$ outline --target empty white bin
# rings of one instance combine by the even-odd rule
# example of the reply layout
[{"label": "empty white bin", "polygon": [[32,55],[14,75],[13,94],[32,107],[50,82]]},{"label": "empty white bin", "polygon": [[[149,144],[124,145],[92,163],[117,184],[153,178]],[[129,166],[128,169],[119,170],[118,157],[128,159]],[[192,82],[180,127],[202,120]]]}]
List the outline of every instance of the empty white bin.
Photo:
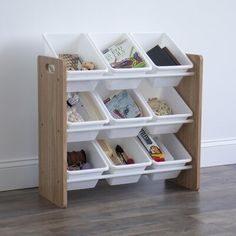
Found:
[{"label": "empty white bin", "polygon": [[[45,45],[45,55],[58,58],[59,54],[67,53],[72,54],[77,54],[81,57],[83,61],[92,61],[95,65],[95,70],[71,71],[67,71],[67,76],[69,81],[71,80],[75,82],[76,80],[76,86],[78,90],[76,91],[91,91],[97,86],[98,80],[94,77],[100,76],[108,72],[108,69],[101,56],[93,45],[88,38],[86,34],[81,33],[77,34],[43,34],[43,37]],[[85,78],[88,82],[86,84]]]},{"label": "empty white bin", "polygon": [[[75,141],[81,141],[94,140],[99,132],[99,128],[103,126],[105,124],[109,122],[109,119],[104,108],[98,100],[98,99],[93,93],[89,92],[79,92],[80,101],[82,102],[74,106],[76,107],[76,111],[77,110],[79,114],[81,114],[85,121],[79,122],[67,122],[68,130],[68,142]],[[69,132],[74,130],[76,130],[74,129],[79,130],[76,132]],[[83,107],[81,107],[81,103],[83,104]]]},{"label": "empty white bin", "polygon": [[[112,185],[118,185],[123,184],[134,183],[138,182],[139,179],[141,175],[136,173],[144,170],[146,167],[151,165],[152,163],[144,149],[137,139],[138,138],[123,138],[121,139],[117,139],[107,140],[107,141],[112,148],[115,149],[116,145],[120,145],[124,150],[129,157],[130,158],[132,158],[135,162],[134,164],[120,165],[114,165],[112,161],[107,157],[105,153],[103,154],[106,156],[106,160],[109,166],[109,170],[107,172],[111,174],[130,174],[132,173],[134,175],[121,177],[114,178],[110,178],[106,179],[109,184]],[[102,148],[99,146],[101,151],[103,152]]]},{"label": "empty white bin", "polygon": [[[103,101],[113,94],[117,93],[119,91],[110,91],[105,88],[106,87],[98,86],[95,94],[98,98],[101,104],[104,108],[109,118],[110,122],[110,124],[116,126],[116,127],[120,125],[121,126],[127,125],[128,126],[126,127],[122,127],[122,129],[104,130],[103,132],[107,134],[109,138],[138,136],[137,135],[140,130],[143,123],[144,124],[148,121],[152,119],[152,114],[150,109],[146,104],[142,97],[137,91],[133,90],[128,90],[128,92],[133,99],[141,110],[143,115],[142,117],[118,119],[113,117],[105,105]],[[130,125],[132,125],[134,124],[138,125],[139,123],[141,126],[136,128],[128,127]]]},{"label": "empty white bin", "polygon": [[[89,188],[94,188],[96,185],[100,177],[104,171],[108,170],[108,166],[105,160],[104,154],[100,149],[97,143],[98,142],[93,141],[91,142],[80,142],[68,143],[68,151],[79,151],[82,149],[84,150],[86,154],[87,160],[92,166],[94,168],[83,170],[67,171],[67,176],[68,190],[84,189]],[[85,179],[92,178],[96,178],[97,176],[97,179],[91,180],[87,180]]]},{"label": "empty white bin", "polygon": [[148,168],[150,169],[154,169],[163,170],[163,172],[151,174],[148,175],[151,180],[169,179],[176,178],[179,174],[181,170],[181,167],[184,167],[187,163],[191,161],[192,159],[190,155],[177,138],[174,134],[166,134],[162,135],[158,135],[158,136],[154,138],[155,142],[160,146],[161,150],[165,153],[165,157],[166,161],[162,162],[157,162],[153,160],[152,160],[150,156],[149,157],[152,161],[152,165]]},{"label": "empty white bin", "polygon": [[[128,34],[124,33],[90,33],[88,35],[91,40],[100,53],[101,56],[103,57],[106,64],[110,71],[111,72],[115,74],[113,75],[131,74],[129,73],[136,74],[143,74],[146,72],[151,70],[151,66],[147,60],[146,55],[142,53],[139,49],[136,44]],[[106,59],[102,52],[111,46],[125,40],[127,40],[136,50],[140,55],[145,62],[145,67],[141,68],[112,68],[108,61]]]},{"label": "empty white bin", "polygon": [[152,72],[154,73],[158,72],[175,73],[185,72],[189,69],[193,67],[193,65],[189,58],[186,55],[177,45],[168,35],[164,33],[153,32],[151,33],[131,33],[131,36],[138,46],[143,53],[145,53],[157,45],[158,45],[162,48],[167,47],[180,64],[181,65],[171,66],[159,66],[155,65],[153,61],[151,60],[147,54],[145,55],[148,57],[149,61],[153,68]]}]

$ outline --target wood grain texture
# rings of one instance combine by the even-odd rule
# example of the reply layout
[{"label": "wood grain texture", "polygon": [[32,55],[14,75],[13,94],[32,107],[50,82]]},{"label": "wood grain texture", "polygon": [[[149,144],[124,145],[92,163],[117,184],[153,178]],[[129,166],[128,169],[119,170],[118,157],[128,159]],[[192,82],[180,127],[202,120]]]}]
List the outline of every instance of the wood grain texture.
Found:
[{"label": "wood grain texture", "polygon": [[183,78],[183,79],[176,89],[180,95],[191,109],[193,113],[193,123],[186,124],[181,128],[177,134],[177,136],[188,151],[192,157],[192,163],[191,161],[192,169],[190,170],[182,171],[181,173],[175,181],[175,183],[192,190],[198,190],[200,186],[200,160],[201,138],[201,122],[202,100],[202,84],[203,64],[203,60],[202,56],[198,55],[192,55],[188,55],[194,66],[192,70],[194,72],[194,76],[188,77]]},{"label": "wood grain texture", "polygon": [[111,187],[105,181],[99,182],[97,188],[80,191],[73,191],[68,193],[69,204],[67,209],[60,209],[42,198],[38,196],[38,189],[32,189],[3,192],[0,193],[0,236],[7,236],[75,236],[188,236],[235,236],[236,228],[236,187],[235,189],[236,181],[235,175],[236,169],[236,165],[200,169],[201,171],[201,188],[199,192],[189,191],[172,183],[165,184],[164,181],[159,181],[153,182],[146,178],[141,178],[140,182],[136,184],[116,186]]},{"label": "wood grain texture", "polygon": [[[38,94],[39,116],[39,191],[41,195],[59,207],[67,207],[67,186],[66,163],[66,108],[66,72],[62,60],[40,56],[38,58]],[[48,65],[54,66],[55,72],[48,72]]]}]

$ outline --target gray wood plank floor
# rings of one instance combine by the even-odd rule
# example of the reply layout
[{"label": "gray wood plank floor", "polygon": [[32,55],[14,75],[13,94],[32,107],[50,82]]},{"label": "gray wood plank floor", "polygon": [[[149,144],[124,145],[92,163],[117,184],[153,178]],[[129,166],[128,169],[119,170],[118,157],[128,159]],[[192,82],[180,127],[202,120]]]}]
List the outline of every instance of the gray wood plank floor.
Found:
[{"label": "gray wood plank floor", "polygon": [[142,178],[140,182],[136,184],[117,186],[109,186],[104,182],[99,183],[95,189],[69,192],[69,205],[67,209],[59,209],[40,197],[36,188],[32,189],[4,192],[0,193],[0,236],[21,235],[19,236],[28,235],[32,236],[36,235],[81,236],[120,236],[143,235],[154,236],[161,235],[206,236],[211,235],[236,236],[236,165],[205,168],[201,170],[201,190],[198,192],[192,192],[163,181],[152,182],[146,178]]}]

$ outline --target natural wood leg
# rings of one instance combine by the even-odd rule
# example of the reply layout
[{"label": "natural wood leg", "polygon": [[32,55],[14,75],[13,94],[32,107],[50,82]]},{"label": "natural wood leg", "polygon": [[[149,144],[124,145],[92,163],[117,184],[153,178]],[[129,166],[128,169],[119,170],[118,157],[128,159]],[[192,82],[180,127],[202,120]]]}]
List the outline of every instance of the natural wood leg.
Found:
[{"label": "natural wood leg", "polygon": [[201,139],[201,115],[202,93],[202,80],[203,64],[203,60],[202,56],[198,55],[188,55],[194,65],[193,71],[195,76],[187,77],[183,78],[183,79],[176,89],[180,95],[188,105],[193,112],[193,117],[194,123],[186,124],[178,131],[177,136],[188,151],[192,157],[192,163],[191,161],[192,169],[190,170],[186,170],[181,172],[177,179],[174,180],[174,182],[182,186],[192,190],[198,190],[200,186],[200,161]]},{"label": "natural wood leg", "polygon": [[66,163],[66,134],[67,136],[66,127],[66,70],[64,67],[62,60],[42,56],[38,56],[38,93],[39,115],[39,191],[42,196],[58,206],[62,208],[67,206],[67,186]]}]

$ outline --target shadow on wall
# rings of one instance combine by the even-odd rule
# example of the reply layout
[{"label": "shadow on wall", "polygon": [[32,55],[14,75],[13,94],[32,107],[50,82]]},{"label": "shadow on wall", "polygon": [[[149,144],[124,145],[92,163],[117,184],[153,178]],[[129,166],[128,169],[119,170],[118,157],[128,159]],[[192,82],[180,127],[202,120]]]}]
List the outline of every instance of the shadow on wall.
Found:
[{"label": "shadow on wall", "polygon": [[14,158],[19,156],[23,157],[28,156],[37,155],[37,56],[43,53],[43,46],[41,38],[41,34],[33,37],[19,37],[13,36],[10,38],[1,40],[0,53],[1,56],[0,61],[0,77],[1,79],[0,94],[1,119],[0,126],[1,133],[0,138],[0,159],[3,158],[13,157]]}]

